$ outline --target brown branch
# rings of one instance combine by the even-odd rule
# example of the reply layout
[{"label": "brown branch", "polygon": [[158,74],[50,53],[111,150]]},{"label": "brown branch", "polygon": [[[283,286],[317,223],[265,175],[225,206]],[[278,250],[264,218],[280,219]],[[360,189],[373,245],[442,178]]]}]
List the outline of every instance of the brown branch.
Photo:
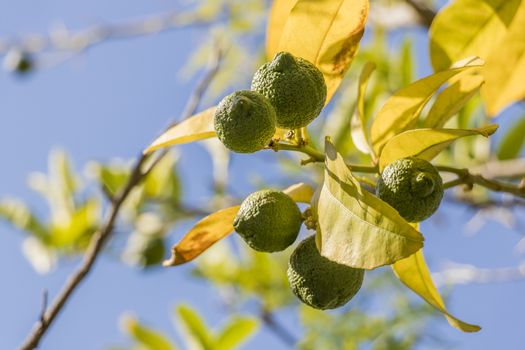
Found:
[{"label": "brown branch", "polygon": [[468,169],[461,169],[445,166],[435,166],[440,171],[449,172],[457,175],[458,178],[444,184],[444,188],[451,188],[451,187],[463,184],[468,186],[479,185],[496,192],[508,193],[521,198],[525,198],[525,187],[519,185],[515,185],[491,179],[487,179],[481,175],[471,173]]},{"label": "brown branch", "polygon": [[[109,216],[98,232],[94,234],[86,251],[81,265],[68,279],[60,292],[56,297],[51,307],[43,312],[41,318],[36,324],[24,342],[19,348],[19,350],[30,350],[36,348],[44,335],[72,295],[91,270],[102,249],[112,233],[121,208],[130,193],[145,177],[151,171],[151,167],[145,171],[142,170],[144,164],[150,155],[140,154],[137,159],[127,182],[121,190],[114,196],[110,210]],[[212,79],[216,74],[222,57],[219,52],[218,59],[212,61],[207,73],[199,83],[194,91],[190,100],[192,108],[186,108],[184,118],[194,113],[204,92]]]}]

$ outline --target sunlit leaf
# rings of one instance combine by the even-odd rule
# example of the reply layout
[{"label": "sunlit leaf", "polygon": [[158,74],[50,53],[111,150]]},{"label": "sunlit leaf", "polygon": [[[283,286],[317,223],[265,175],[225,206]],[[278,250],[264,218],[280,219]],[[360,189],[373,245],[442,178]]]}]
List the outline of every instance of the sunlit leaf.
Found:
[{"label": "sunlit leaf", "polygon": [[122,323],[125,330],[137,343],[141,345],[141,349],[148,350],[176,350],[176,348],[164,335],[141,324],[135,319],[130,316],[125,316]]},{"label": "sunlit leaf", "polygon": [[508,132],[504,136],[499,146],[497,153],[499,159],[504,160],[512,159],[518,156],[522,148],[525,143],[525,116],[523,116],[510,126]]},{"label": "sunlit leaf", "polygon": [[266,33],[266,53],[268,59],[272,59],[275,54],[278,53],[279,45],[282,33],[290,12],[297,1],[298,0],[273,0],[269,15]]},{"label": "sunlit leaf", "polygon": [[39,238],[39,240],[46,242],[49,237],[49,233],[48,230],[23,202],[19,200],[10,198],[7,198],[0,201],[0,218],[3,218],[15,227]]},{"label": "sunlit leaf", "polygon": [[227,325],[222,329],[220,333],[216,338],[215,344],[215,349],[220,350],[231,350],[236,348],[245,341],[256,331],[258,327],[258,323],[257,319],[253,318],[241,317],[237,317],[229,321]]},{"label": "sunlit leaf", "polygon": [[442,91],[437,97],[424,122],[425,127],[432,128],[440,128],[444,126],[447,121],[460,111],[460,110],[479,90],[484,82],[483,76],[479,75],[466,75]]},{"label": "sunlit leaf", "polygon": [[395,262],[392,267],[395,274],[406,286],[412,290],[440,312],[444,313],[450,325],[465,332],[476,332],[481,329],[479,326],[466,323],[452,316],[446,309],[443,301],[431,278],[431,276],[421,249],[418,252],[404,259]]},{"label": "sunlit leaf", "polygon": [[300,183],[293,185],[282,191],[291,197],[295,202],[309,203],[312,197],[314,192],[313,188],[309,185],[304,183]]},{"label": "sunlit leaf", "polygon": [[433,74],[417,81],[398,91],[386,101],[374,120],[371,130],[371,139],[375,153],[379,155],[383,147],[390,138],[404,131],[414,127],[423,108],[440,86],[452,78],[458,75],[468,69],[478,69],[482,66],[482,61],[476,58],[472,58],[459,62],[451,69]]},{"label": "sunlit leaf", "polygon": [[381,153],[379,165],[381,170],[387,165],[395,160],[407,157],[417,157],[422,159],[431,160],[443,150],[456,140],[463,137],[475,135],[480,135],[487,137],[493,134],[497,129],[498,125],[490,125],[485,127],[477,129],[416,129],[406,131],[390,139]]},{"label": "sunlit leaf", "polygon": [[356,112],[352,118],[351,133],[355,146],[362,152],[366,154],[372,153],[371,152],[370,138],[367,129],[367,119],[365,113],[365,94],[370,76],[377,66],[371,62],[367,62],[364,66],[359,77]]},{"label": "sunlit leaf", "polygon": [[144,150],[144,153],[149,153],[155,150],[162,148],[179,144],[182,144],[204,139],[214,137],[216,134],[214,128],[214,124],[213,120],[216,107],[212,107],[208,109],[188,118],[181,122],[171,127],[154,141],[153,143]]},{"label": "sunlit leaf", "polygon": [[482,89],[482,97],[489,115],[494,116],[498,114],[504,107],[511,103],[525,98],[525,6],[525,2],[521,1],[520,6],[512,23],[507,33],[501,42],[494,49],[486,61],[486,65],[483,70],[486,82]]},{"label": "sunlit leaf", "polygon": [[485,60],[487,60],[492,51],[496,48],[502,52],[506,52],[500,46],[500,42],[505,35],[522,0],[457,0],[452,2],[439,13],[434,20],[429,31],[430,39],[430,51],[431,61],[435,71],[441,71],[449,68],[452,62],[471,56],[478,56]]},{"label": "sunlit leaf", "polygon": [[173,246],[172,251],[172,257],[163,263],[164,266],[176,266],[191,261],[202,253],[216,242],[225,237],[233,231],[233,221],[240,207],[241,206],[233,206],[216,212],[207,216],[198,222],[183,238],[180,242]]},{"label": "sunlit leaf", "polygon": [[196,342],[199,346],[199,348],[206,349],[213,349],[213,335],[208,328],[202,319],[193,309],[188,306],[184,305],[180,305],[176,307],[176,312],[182,322],[182,324],[191,343],[192,341]]},{"label": "sunlit leaf", "polygon": [[352,61],[364,32],[365,23],[368,15],[369,5],[368,0],[326,0],[322,1],[298,0],[292,9],[283,29],[278,51],[287,51],[304,58],[313,63],[320,69],[324,76],[328,91],[326,103],[328,103],[335,92]]},{"label": "sunlit leaf", "polygon": [[523,39],[525,35],[525,3],[520,0],[457,0],[438,14],[430,29],[430,53],[433,66],[436,71],[445,69],[454,61],[469,56],[476,55],[487,61],[482,73],[487,81],[481,90],[488,114],[492,116],[496,115],[510,103],[525,97],[525,88],[522,83],[525,78],[525,43]]},{"label": "sunlit leaf", "polygon": [[317,208],[318,212],[318,223],[317,242],[322,255],[339,263],[358,268],[371,269],[384,265],[390,264],[414,253],[423,246],[423,236],[400,216],[397,211],[361,187],[344,162],[331,143],[326,141],[326,163],[324,184],[320,192]]}]

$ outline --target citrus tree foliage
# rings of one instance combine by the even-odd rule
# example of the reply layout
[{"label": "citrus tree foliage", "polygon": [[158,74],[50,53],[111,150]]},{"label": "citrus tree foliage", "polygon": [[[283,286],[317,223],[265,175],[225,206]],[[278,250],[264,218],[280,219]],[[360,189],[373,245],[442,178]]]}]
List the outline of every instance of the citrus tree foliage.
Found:
[{"label": "citrus tree foliage", "polygon": [[[379,21],[371,21],[369,0],[274,0],[269,9],[260,1],[199,1],[196,9],[187,13],[187,21],[211,20],[215,25],[215,41],[198,48],[183,71],[188,75],[203,64],[216,43],[229,46],[222,67],[213,83],[211,96],[226,97],[226,90],[241,85],[246,90],[257,67],[283,51],[314,64],[325,79],[327,97],[324,111],[310,126],[292,130],[276,129],[273,138],[259,152],[277,151],[275,159],[287,180],[286,185],[273,186],[301,205],[304,226],[315,234],[317,248],[322,257],[350,268],[366,270],[365,284],[350,307],[346,306],[338,313],[326,313],[302,305],[298,310],[305,333],[298,343],[302,349],[352,349],[372,345],[374,349],[409,349],[420,343],[427,324],[440,312],[452,327],[465,332],[477,332],[482,328],[457,318],[446,307],[424,259],[425,241],[424,225],[409,221],[374,193],[378,178],[388,164],[412,156],[432,163],[441,175],[447,194],[477,206],[496,200],[502,191],[524,199],[525,193],[514,175],[497,182],[462,168],[479,167],[490,159],[511,160],[522,154],[524,117],[502,133],[497,144],[490,138],[499,128],[492,120],[509,106],[525,98],[525,3],[517,0],[455,0],[440,10],[428,30],[429,52],[434,73],[416,79],[415,53],[409,38],[394,53],[388,51],[388,27]],[[225,240],[232,233],[242,198],[233,198],[224,191],[230,153],[216,139],[215,117],[218,106],[210,106],[172,126],[145,148],[143,153],[163,156],[150,158],[152,171],[133,189],[121,210],[119,238],[115,244],[125,262],[146,268],[154,265],[177,266],[195,260],[193,276],[208,281],[234,313],[247,303],[256,302],[259,319],[271,327],[273,314],[298,303],[289,288],[286,267],[294,246],[275,254],[255,252],[239,240]],[[29,183],[49,204],[47,219],[40,218],[22,201],[5,198],[0,203],[0,215],[28,235],[22,248],[36,269],[46,273],[61,257],[81,254],[103,221],[103,202],[111,203],[130,177],[130,163],[120,160],[89,163],[83,173],[76,173],[64,152],[51,153],[48,174],[31,174]],[[201,140],[213,159],[216,190],[205,209],[188,209],[183,200],[177,167],[177,152],[165,148]],[[177,306],[176,315],[190,347],[198,349],[234,349],[256,330],[260,321],[252,317],[232,317],[220,330],[211,331],[190,306]],[[178,349],[180,345],[129,316],[122,323],[137,349]],[[169,259],[165,239],[179,221],[195,217],[199,219],[172,248]],[[368,303],[375,294],[392,294],[396,292],[388,306],[396,311],[391,315],[372,315]],[[256,54],[244,40],[262,37],[264,31],[265,48],[258,39]],[[428,304],[418,303],[402,292],[403,284]],[[228,6],[231,14],[225,21],[220,15],[222,7]],[[467,191],[449,189],[464,184]]]}]

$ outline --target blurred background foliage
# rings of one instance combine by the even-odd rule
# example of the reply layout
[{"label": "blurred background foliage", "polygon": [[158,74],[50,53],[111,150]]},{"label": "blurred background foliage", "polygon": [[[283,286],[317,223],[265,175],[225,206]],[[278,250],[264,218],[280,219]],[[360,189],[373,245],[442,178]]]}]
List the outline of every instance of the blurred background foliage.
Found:
[{"label": "blurred background foliage", "polygon": [[[411,349],[424,343],[436,349],[450,346],[439,339],[439,333],[427,331],[442,316],[415,298],[387,271],[373,271],[367,274],[363,290],[348,306],[333,312],[322,312],[300,305],[289,289],[286,275],[287,261],[291,250],[271,255],[253,252],[234,236],[212,247],[194,263],[193,276],[209,283],[227,310],[224,325],[213,331],[189,305],[178,305],[173,314],[183,340],[180,344],[129,315],[123,316],[122,329],[130,338],[130,346],[117,346],[110,349],[164,350],[185,349],[224,350],[237,348],[263,324],[271,329],[288,345],[295,343],[302,349]],[[29,176],[28,185],[46,201],[49,211],[42,213],[33,212],[31,205],[14,198],[3,198],[0,203],[0,216],[26,235],[22,251],[38,272],[48,273],[62,260],[78,258],[85,250],[91,236],[101,224],[104,212],[130,175],[131,160],[116,159],[105,162],[91,162],[79,170],[63,150],[53,150],[50,155],[47,174],[35,173]],[[371,77],[365,97],[365,119],[369,122],[385,100],[395,91],[415,80],[426,69],[418,59],[418,52],[426,49],[420,43],[427,30],[417,11],[403,0],[372,0],[372,10],[365,38],[351,68],[332,103],[310,128],[311,142],[319,144],[325,135],[331,135],[336,148],[352,163],[370,163],[369,156],[358,151],[352,135],[352,117],[356,112],[358,81],[362,69],[367,62],[375,62],[376,68]],[[117,233],[106,249],[108,254],[139,270],[157,267],[169,254],[168,237],[182,221],[195,219],[240,200],[225,191],[228,180],[229,156],[216,141],[202,142],[213,158],[215,189],[206,206],[191,208],[187,203],[177,167],[178,156],[176,150],[170,151],[139,186],[135,188],[124,206],[116,228]],[[186,25],[205,23],[209,28],[209,40],[201,43],[180,70],[180,76],[187,80],[201,73],[218,45],[224,52],[221,67],[205,97],[203,107],[236,88],[248,88],[253,73],[264,61],[265,24],[270,1],[258,0],[191,0],[179,18]],[[512,159],[522,153],[525,119],[522,115],[493,138],[463,138],[436,159],[439,164],[462,164],[466,167],[474,167],[489,161]],[[282,183],[297,182],[298,177],[314,184],[321,178],[321,167],[312,166],[306,175],[297,155],[278,152]],[[474,128],[489,122],[477,94],[446,124],[451,127]],[[477,188],[469,192],[458,189],[447,200],[463,202],[478,210],[502,196],[488,193],[485,189]],[[300,337],[290,334],[279,322],[279,314],[293,310],[304,330]],[[254,187],[280,186],[262,177],[253,181]],[[18,74],[36,74],[24,64],[18,68]],[[428,8],[438,8],[439,3],[422,1]],[[38,54],[32,54],[30,58],[38,63]],[[507,214],[514,213],[515,208],[509,206]]]}]

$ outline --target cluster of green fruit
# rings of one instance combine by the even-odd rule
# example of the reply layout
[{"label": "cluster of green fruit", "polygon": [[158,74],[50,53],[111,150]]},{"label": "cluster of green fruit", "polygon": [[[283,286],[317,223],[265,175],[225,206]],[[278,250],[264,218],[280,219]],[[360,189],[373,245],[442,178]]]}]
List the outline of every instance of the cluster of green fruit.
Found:
[{"label": "cluster of green fruit", "polygon": [[[215,130],[219,139],[230,150],[241,153],[252,153],[267,147],[275,134],[276,128],[295,129],[306,126],[318,116],[324,105],[326,97],[326,87],[322,73],[312,63],[285,52],[277,54],[271,62],[265,64],[255,73],[250,90],[237,91],[223,99],[215,112],[214,121]],[[346,304],[360,289],[364,278],[364,270],[336,263],[322,256],[318,250],[314,236],[310,236],[301,242],[291,255],[288,268],[288,277],[291,289],[302,302],[319,309],[332,309]],[[250,194],[243,202],[233,224],[235,230],[251,248],[263,252],[276,252],[284,250],[295,242],[299,233],[304,217],[294,200],[283,192],[272,190],[263,190]],[[428,161],[416,158],[405,158],[389,164],[380,175],[375,194],[393,207],[409,222],[419,222],[430,216],[437,210],[443,195],[443,184],[438,172]]]},{"label": "cluster of green fruit", "polygon": [[298,58],[287,52],[280,52],[269,62],[260,67],[253,77],[251,90],[245,90],[237,91],[225,97],[219,104],[214,116],[214,127],[220,141],[230,150],[240,153],[253,153],[269,145],[276,131],[276,127],[287,129],[296,129],[306,126],[318,116],[325,103],[327,91],[323,76],[316,66],[302,58]]}]

